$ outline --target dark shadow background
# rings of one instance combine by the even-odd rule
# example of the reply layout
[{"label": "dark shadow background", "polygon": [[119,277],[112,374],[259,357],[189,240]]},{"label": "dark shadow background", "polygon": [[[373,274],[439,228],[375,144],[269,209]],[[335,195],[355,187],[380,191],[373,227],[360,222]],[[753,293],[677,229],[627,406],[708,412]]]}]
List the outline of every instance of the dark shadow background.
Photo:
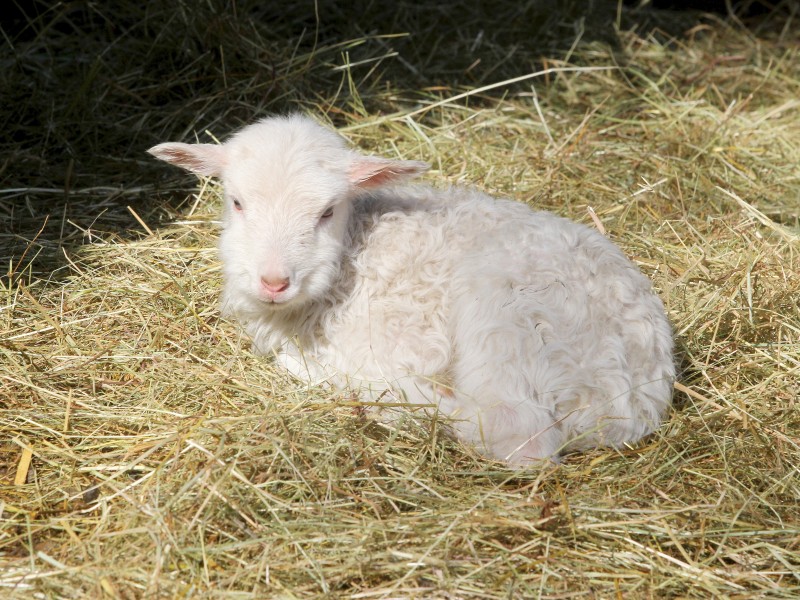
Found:
[{"label": "dark shadow background", "polygon": [[[425,3],[360,0],[353,2],[164,1],[148,2],[10,2],[1,16],[0,89],[0,262],[9,281],[59,277],[67,252],[94,239],[125,238],[141,235],[142,229],[126,208],[130,204],[152,229],[178,216],[188,194],[196,188],[196,178],[156,162],[144,150],[165,140],[209,140],[206,130],[221,135],[267,113],[301,109],[325,112],[336,122],[344,122],[354,115],[393,112],[435,92],[442,96],[537,70],[548,59],[563,60],[576,44],[617,44],[617,28],[656,35],[666,43],[713,19],[758,30],[777,27],[797,10],[791,1],[654,1],[578,0],[491,1],[443,0]],[[342,65],[349,59],[353,88]],[[580,64],[579,53],[570,59]]]}]

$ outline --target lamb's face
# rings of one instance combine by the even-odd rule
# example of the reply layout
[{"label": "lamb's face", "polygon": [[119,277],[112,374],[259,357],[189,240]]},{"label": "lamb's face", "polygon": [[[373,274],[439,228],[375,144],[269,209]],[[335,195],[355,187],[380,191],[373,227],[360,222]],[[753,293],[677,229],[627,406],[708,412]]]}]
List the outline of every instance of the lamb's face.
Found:
[{"label": "lamb's face", "polygon": [[327,294],[336,277],[345,245],[351,207],[350,198],[353,189],[347,175],[349,155],[338,136],[318,127],[286,127],[284,122],[269,122],[248,127],[226,144],[226,163],[222,175],[225,192],[224,227],[220,240],[220,252],[224,265],[228,295],[234,295],[270,310],[281,309],[320,299]]},{"label": "lamb's face", "polygon": [[305,117],[295,116],[268,118],[245,128],[223,145],[210,144],[162,143],[149,150],[154,156],[203,176],[222,177],[226,195],[220,249],[226,276],[226,301],[233,312],[272,311],[298,306],[324,297],[334,283],[345,246],[352,198],[361,192],[421,174],[429,167],[426,163],[362,156],[348,150],[341,136]]}]

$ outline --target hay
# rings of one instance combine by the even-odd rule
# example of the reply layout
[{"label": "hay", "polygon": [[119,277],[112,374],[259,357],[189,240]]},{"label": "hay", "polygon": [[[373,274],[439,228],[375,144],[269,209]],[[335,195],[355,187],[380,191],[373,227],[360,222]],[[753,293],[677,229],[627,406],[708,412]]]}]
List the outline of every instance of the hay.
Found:
[{"label": "hay", "polygon": [[[108,14],[96,5],[47,8],[14,38],[2,61],[10,101],[4,110],[3,259],[0,355],[0,582],[4,597],[561,598],[588,592],[597,597],[795,598],[800,594],[800,282],[800,101],[800,39],[790,2],[747,29],[734,19],[688,17],[594,2],[595,17],[621,26],[617,36],[585,26],[578,3],[539,7],[500,2],[485,10],[450,1],[432,15],[408,5],[394,20],[377,21],[383,7],[364,2],[362,26],[323,3],[318,24],[309,8],[291,4],[280,19],[244,2],[235,11],[188,13],[185,5]],[[512,472],[449,439],[442,424],[411,413],[392,427],[366,418],[354,398],[303,386],[252,353],[236,325],[220,320],[216,304],[221,278],[214,250],[220,190],[157,166],[142,153],[150,143],[167,139],[220,136],[262,112],[301,106],[323,113],[362,148],[434,163],[433,182],[473,184],[600,227],[653,279],[675,325],[682,366],[674,413],[663,429],[636,448],[587,452],[543,471]],[[440,18],[458,13],[460,28],[442,32]],[[509,83],[539,69],[549,74]]]}]

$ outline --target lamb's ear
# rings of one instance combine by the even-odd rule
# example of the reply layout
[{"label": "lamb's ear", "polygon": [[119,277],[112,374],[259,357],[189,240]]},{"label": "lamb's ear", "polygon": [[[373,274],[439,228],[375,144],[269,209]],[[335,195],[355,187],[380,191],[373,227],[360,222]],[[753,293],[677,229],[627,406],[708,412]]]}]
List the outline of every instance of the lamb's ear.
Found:
[{"label": "lamb's ear", "polygon": [[223,145],[207,144],[163,143],[149,149],[148,152],[157,158],[200,175],[209,176],[220,176],[226,161],[226,153]]},{"label": "lamb's ear", "polygon": [[386,159],[378,157],[356,156],[350,166],[349,173],[350,181],[359,188],[372,188],[396,183],[404,179],[415,177],[426,171],[431,167],[428,163],[417,161],[407,161]]}]

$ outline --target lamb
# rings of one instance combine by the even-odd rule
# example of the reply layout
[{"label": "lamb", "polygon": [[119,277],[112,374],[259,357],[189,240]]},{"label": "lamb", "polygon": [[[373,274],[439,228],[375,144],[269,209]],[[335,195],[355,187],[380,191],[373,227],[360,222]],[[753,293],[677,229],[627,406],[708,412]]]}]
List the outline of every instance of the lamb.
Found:
[{"label": "lamb", "polygon": [[658,428],[670,406],[675,372],[671,326],[649,281],[619,249],[596,230],[512,200],[496,199],[474,190],[456,187],[446,190],[406,182],[429,169],[427,163],[366,156],[351,150],[340,135],[304,115],[269,117],[242,129],[223,145],[163,143],[148,150],[153,156],[203,176],[220,177],[225,191],[223,226],[218,246],[224,269],[223,313],[239,320],[259,353],[272,354],[292,374],[305,381],[356,391],[365,402],[425,404],[446,417],[455,435],[487,455],[519,468],[576,450],[633,443]]}]

